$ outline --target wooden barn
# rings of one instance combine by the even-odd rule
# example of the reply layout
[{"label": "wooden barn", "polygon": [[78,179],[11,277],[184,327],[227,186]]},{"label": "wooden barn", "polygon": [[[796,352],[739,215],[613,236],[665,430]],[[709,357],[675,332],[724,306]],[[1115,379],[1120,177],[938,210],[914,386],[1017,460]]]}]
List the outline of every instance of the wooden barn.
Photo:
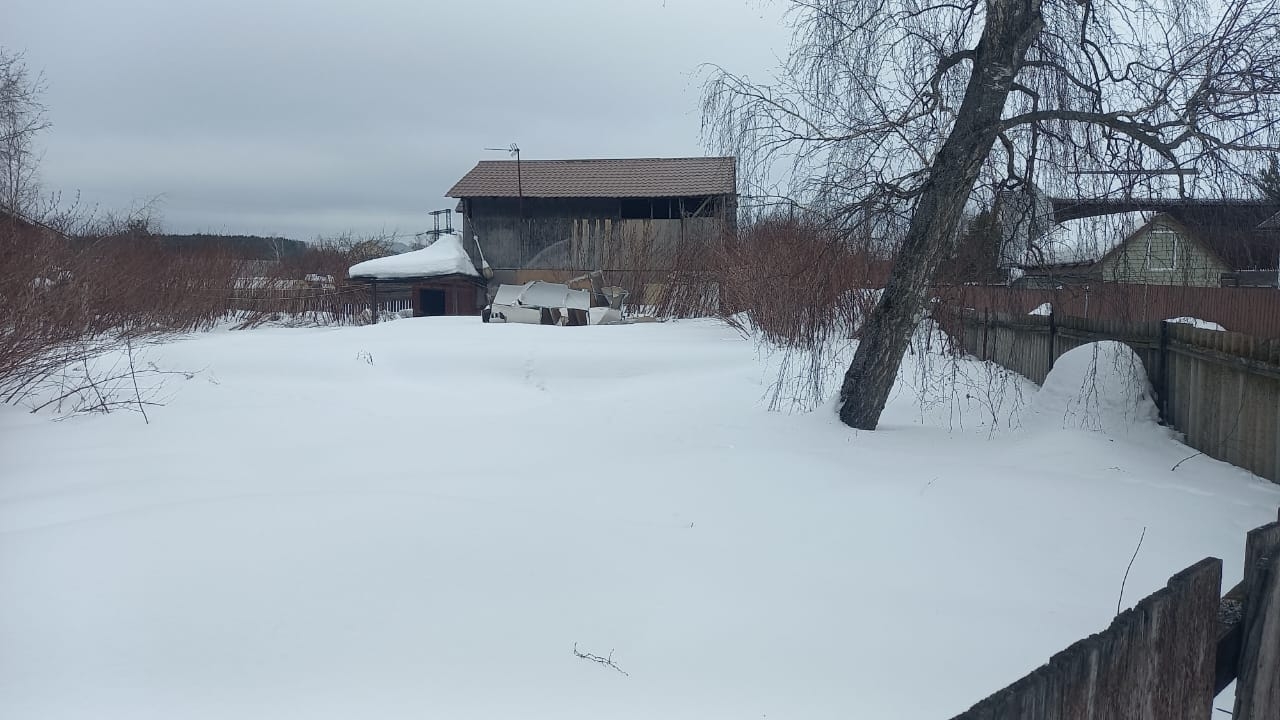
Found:
[{"label": "wooden barn", "polygon": [[680,254],[704,246],[735,227],[737,207],[735,158],[729,157],[481,161],[446,193],[459,200],[465,248],[475,265],[492,269],[491,285],[541,280],[560,282],[589,271],[602,270],[626,284],[628,276],[669,267]]}]

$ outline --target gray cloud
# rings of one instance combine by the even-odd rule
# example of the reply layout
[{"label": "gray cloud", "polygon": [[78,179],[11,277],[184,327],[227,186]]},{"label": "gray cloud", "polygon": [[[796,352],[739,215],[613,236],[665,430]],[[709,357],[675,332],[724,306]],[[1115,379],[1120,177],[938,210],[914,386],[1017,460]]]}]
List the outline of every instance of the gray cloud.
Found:
[{"label": "gray cloud", "polygon": [[557,0],[553,2],[293,2],[122,0],[113,3],[8,0],[0,44],[24,52],[32,69],[42,71],[49,86],[45,98],[54,127],[42,138],[44,186],[116,210],[158,195],[164,223],[169,230],[275,233],[304,239],[346,231],[419,230],[427,226],[426,210],[452,206],[442,193],[479,159],[503,157],[481,148],[519,142],[526,158],[700,155],[698,66],[710,62],[759,75],[773,66],[787,39],[776,7],[753,0]]}]

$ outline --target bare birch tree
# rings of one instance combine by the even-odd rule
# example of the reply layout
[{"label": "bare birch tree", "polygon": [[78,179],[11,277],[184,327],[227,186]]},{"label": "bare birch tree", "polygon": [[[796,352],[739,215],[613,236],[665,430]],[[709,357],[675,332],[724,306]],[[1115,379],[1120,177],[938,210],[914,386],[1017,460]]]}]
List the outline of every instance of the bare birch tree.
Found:
[{"label": "bare birch tree", "polygon": [[889,281],[862,329],[861,341],[840,389],[840,417],[848,426],[875,429],[913,332],[925,311],[930,284],[941,261],[952,252],[966,207],[994,202],[996,195],[1038,187],[1080,189],[1084,177],[1091,195],[1162,191],[1187,193],[1208,184],[1240,190],[1251,167],[1244,154],[1277,149],[1280,114],[1280,0],[859,0],[791,0],[788,18],[793,31],[791,49],[776,78],[762,84],[714,67],[704,89],[704,131],[716,149],[737,154],[750,191],[785,196],[851,231],[873,224],[895,223],[905,228]]},{"label": "bare birch tree", "polygon": [[21,55],[10,53],[0,46],[0,208],[25,213],[29,212],[37,201],[36,160],[33,144],[34,137],[49,125],[40,98],[43,87],[41,78],[30,73]]}]

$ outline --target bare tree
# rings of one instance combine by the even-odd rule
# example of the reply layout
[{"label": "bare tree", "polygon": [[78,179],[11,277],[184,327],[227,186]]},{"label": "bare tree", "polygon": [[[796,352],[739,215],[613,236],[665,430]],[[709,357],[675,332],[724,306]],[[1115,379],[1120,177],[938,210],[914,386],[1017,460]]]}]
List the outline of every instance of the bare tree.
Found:
[{"label": "bare tree", "polygon": [[1257,191],[1266,199],[1280,203],[1280,155],[1271,155],[1267,166],[1258,172],[1251,180]]},{"label": "bare tree", "polygon": [[1247,173],[1240,153],[1276,150],[1280,108],[1280,0],[1230,0],[1215,5],[1192,0],[791,0],[792,48],[776,79],[763,85],[716,67],[704,87],[704,128],[711,143],[742,158],[740,173],[755,194],[785,195],[849,229],[896,223],[906,228],[889,281],[861,333],[861,341],[840,389],[840,417],[847,425],[875,429],[915,327],[925,312],[930,284],[941,261],[952,252],[966,208],[994,203],[996,195],[1042,188],[1101,196],[1119,193],[1241,190]]},{"label": "bare tree", "polygon": [[38,133],[49,126],[44,108],[39,99],[44,88],[41,76],[30,74],[21,55],[10,53],[0,46],[0,208],[28,214],[37,200],[36,159],[32,141]]}]

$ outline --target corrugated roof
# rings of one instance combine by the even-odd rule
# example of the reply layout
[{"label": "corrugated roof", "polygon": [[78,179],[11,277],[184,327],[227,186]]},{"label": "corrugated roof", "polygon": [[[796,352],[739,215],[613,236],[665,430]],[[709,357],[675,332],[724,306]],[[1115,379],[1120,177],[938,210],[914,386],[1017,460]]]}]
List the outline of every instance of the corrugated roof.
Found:
[{"label": "corrugated roof", "polygon": [[580,160],[536,160],[520,161],[518,179],[516,160],[481,161],[445,194],[450,197],[517,197],[518,191],[526,197],[665,197],[729,194],[736,193],[736,166],[734,157],[697,157],[689,158],[590,159]]}]

